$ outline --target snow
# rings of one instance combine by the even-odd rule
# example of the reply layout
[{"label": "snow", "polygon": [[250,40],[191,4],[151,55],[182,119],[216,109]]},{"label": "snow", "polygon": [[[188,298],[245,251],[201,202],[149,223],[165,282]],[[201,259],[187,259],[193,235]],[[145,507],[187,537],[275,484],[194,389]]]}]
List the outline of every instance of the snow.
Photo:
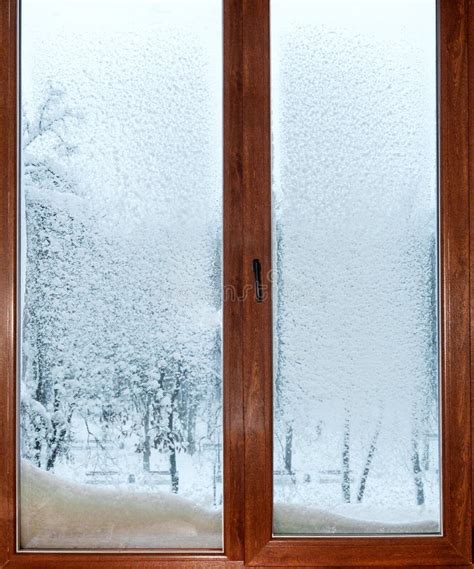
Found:
[{"label": "snow", "polygon": [[101,488],[75,483],[35,467],[26,460],[21,460],[20,523],[21,549],[81,548],[106,548],[221,548],[222,536],[221,512],[197,506],[193,501],[160,491],[148,492]]},{"label": "snow", "polygon": [[[274,510],[274,520],[273,529],[275,534],[301,535],[336,534],[349,534],[354,535],[369,534],[416,534],[420,533],[439,534],[439,524],[437,520],[427,518],[416,521],[395,522],[373,521],[376,515],[373,508],[365,508],[366,517],[356,515],[352,518],[348,512],[355,509],[348,507],[346,516],[308,505],[297,505],[276,503]],[[399,515],[406,517],[406,512],[400,511]],[[380,511],[379,515],[386,516],[386,512]]]},{"label": "snow", "polygon": [[[108,549],[131,548],[221,548],[221,513],[196,506],[192,501],[162,492],[135,492],[91,487],[84,484],[74,483],[40,469],[23,460],[21,466],[22,470],[20,499],[21,511],[21,549],[50,549],[58,548],[82,549],[95,548]],[[437,521],[428,519],[401,524],[377,522],[337,514],[309,506],[276,504],[274,529],[278,534],[280,528],[290,534],[306,533],[309,524],[313,529],[312,534],[403,533],[435,533],[439,530]]]}]

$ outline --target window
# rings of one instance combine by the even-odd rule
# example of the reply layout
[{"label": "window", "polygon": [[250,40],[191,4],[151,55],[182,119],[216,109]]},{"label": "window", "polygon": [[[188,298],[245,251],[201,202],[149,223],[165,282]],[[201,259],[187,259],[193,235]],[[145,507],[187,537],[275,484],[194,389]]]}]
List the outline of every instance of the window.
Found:
[{"label": "window", "polygon": [[137,0],[7,0],[0,8],[2,114],[0,144],[2,187],[0,203],[2,327],[1,331],[2,473],[2,567],[83,567],[92,563],[118,567],[262,567],[471,566],[470,252],[468,34],[471,23],[467,0]]},{"label": "window", "polygon": [[433,1],[391,2],[316,2],[271,1],[271,91],[273,147],[273,266],[276,273],[274,293],[274,534],[307,534],[438,533],[441,525],[439,439],[437,162],[436,5]]},{"label": "window", "polygon": [[[201,2],[134,2],[132,15],[129,2],[27,1],[22,2],[21,47],[21,194],[20,287],[21,293],[20,366],[20,476],[19,513],[20,546],[25,549],[74,549],[138,547],[222,549],[222,311],[221,300],[222,214],[222,5],[216,0]],[[77,505],[66,494],[79,485]],[[50,497],[40,506],[43,493]]]}]

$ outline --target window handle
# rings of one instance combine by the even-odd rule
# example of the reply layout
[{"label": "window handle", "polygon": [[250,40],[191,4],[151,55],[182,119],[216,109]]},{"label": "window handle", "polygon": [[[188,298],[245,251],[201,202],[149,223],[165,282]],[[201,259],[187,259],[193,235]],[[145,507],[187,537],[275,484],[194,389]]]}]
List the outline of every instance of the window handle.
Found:
[{"label": "window handle", "polygon": [[254,259],[252,263],[253,267],[254,278],[255,286],[255,294],[256,302],[260,303],[263,299],[262,287],[261,278],[261,264],[259,259]]}]

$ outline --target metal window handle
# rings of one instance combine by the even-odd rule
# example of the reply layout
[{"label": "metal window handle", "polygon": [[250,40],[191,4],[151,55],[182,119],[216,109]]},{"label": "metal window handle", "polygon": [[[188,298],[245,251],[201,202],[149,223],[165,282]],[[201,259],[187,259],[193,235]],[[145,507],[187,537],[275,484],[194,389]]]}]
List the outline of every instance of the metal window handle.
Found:
[{"label": "metal window handle", "polygon": [[256,302],[260,303],[263,299],[263,295],[261,279],[261,264],[259,259],[254,259],[252,263],[254,276],[255,288],[255,294]]}]

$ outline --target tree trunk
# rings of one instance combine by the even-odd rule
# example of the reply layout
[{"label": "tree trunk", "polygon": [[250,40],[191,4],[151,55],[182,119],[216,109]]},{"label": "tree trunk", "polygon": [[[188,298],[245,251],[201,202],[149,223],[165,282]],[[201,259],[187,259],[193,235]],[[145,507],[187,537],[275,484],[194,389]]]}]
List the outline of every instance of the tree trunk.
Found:
[{"label": "tree trunk", "polygon": [[196,451],[195,433],[196,429],[196,405],[193,403],[191,403],[188,411],[187,422],[187,452],[192,456]]},{"label": "tree trunk", "polygon": [[426,471],[430,469],[430,443],[429,439],[426,435],[424,438],[423,445],[423,454],[422,459],[423,463],[423,467]]},{"label": "tree trunk", "polygon": [[144,419],[144,434],[143,457],[143,468],[144,472],[150,472],[150,458],[151,454],[150,437],[149,431],[150,425],[150,407],[149,396],[147,396],[145,412]]},{"label": "tree trunk", "polygon": [[[66,426],[59,423],[53,419],[52,422],[52,437],[49,452],[46,469],[49,470],[53,469],[56,461],[59,455],[64,453],[65,442],[66,438],[67,430]],[[58,390],[54,388],[54,414],[58,413],[60,406],[60,396]],[[72,412],[68,415],[67,422],[70,423],[72,416]]]},{"label": "tree trunk", "polygon": [[172,492],[177,494],[179,490],[179,476],[177,471],[176,454],[176,450],[173,448],[170,452],[170,466],[171,484]]},{"label": "tree trunk", "polygon": [[292,451],[293,433],[293,429],[291,425],[287,426],[285,441],[285,448],[284,457],[285,469],[288,474],[292,475]]},{"label": "tree trunk", "polygon": [[54,418],[59,409],[59,400],[58,393],[57,389],[54,389],[54,394],[53,411],[54,409],[53,417],[51,421],[52,433],[50,441],[49,440],[48,457],[46,467],[48,471],[54,468],[55,463],[60,449],[61,439],[64,435],[63,431],[59,432],[58,431],[59,426],[57,422]]},{"label": "tree trunk", "polygon": [[35,451],[34,456],[34,461],[36,465],[36,466],[41,467],[41,454],[42,448],[41,443],[39,437],[36,436],[35,441],[34,447]]},{"label": "tree trunk", "polygon": [[420,459],[420,455],[418,447],[418,438],[416,433],[412,433],[412,462],[414,479],[416,491],[416,499],[417,505],[423,505],[425,501],[424,494],[424,486],[422,477],[421,472]]},{"label": "tree trunk", "polygon": [[348,414],[346,411],[346,417],[344,423],[343,449],[342,456],[342,491],[344,502],[349,503],[351,502],[350,472],[350,419]]},{"label": "tree trunk", "polygon": [[170,464],[171,488],[173,493],[177,494],[179,490],[179,478],[177,468],[176,434],[174,432],[174,414],[178,412],[177,407],[178,396],[180,392],[181,384],[182,365],[180,364],[178,368],[178,372],[176,376],[176,381],[172,395],[171,402],[171,411],[169,417],[169,430],[170,444],[169,442],[170,456],[169,458]]},{"label": "tree trunk", "polygon": [[[34,366],[36,377],[36,386],[34,399],[37,401],[46,409],[48,408],[49,390],[49,382],[46,376],[46,364],[44,355],[45,347],[39,332],[37,332],[36,343],[36,356]],[[37,432],[35,436],[35,461],[38,467],[41,467],[42,457],[42,452],[43,444],[46,444],[46,454],[49,455],[50,445],[47,438],[47,426],[45,423],[45,432]]]},{"label": "tree trunk", "polygon": [[381,428],[381,422],[379,421],[376,428],[367,456],[362,476],[360,481],[358,493],[357,498],[357,502],[362,502],[365,491],[366,486],[371,464],[376,450],[376,447]]}]

